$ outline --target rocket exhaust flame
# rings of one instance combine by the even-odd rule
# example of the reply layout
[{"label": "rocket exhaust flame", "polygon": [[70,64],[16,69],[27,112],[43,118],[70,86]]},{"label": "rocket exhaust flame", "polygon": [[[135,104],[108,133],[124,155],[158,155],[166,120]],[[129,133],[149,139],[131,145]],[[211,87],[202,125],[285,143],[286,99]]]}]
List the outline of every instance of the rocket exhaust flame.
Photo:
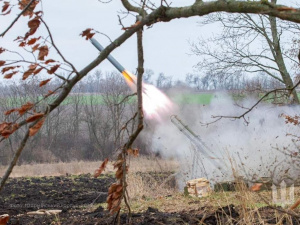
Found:
[{"label": "rocket exhaust flame", "polygon": [[[147,84],[143,82],[142,85],[143,107],[144,111],[148,117],[153,118],[159,119],[164,116],[168,116],[168,113],[170,113],[174,107],[174,105],[170,99],[163,93],[155,87],[152,85]],[[122,73],[126,81],[130,88],[134,91],[137,89],[136,84],[137,79],[136,76],[125,70]]]},{"label": "rocket exhaust flame", "polygon": [[130,86],[132,84],[136,85],[136,77],[132,74],[125,70],[123,72],[122,70],[122,75],[124,76],[126,83]]},{"label": "rocket exhaust flame", "polygon": [[[163,93],[155,87],[146,83],[142,83],[143,108],[145,113],[147,117],[159,119],[164,116],[168,116],[174,107],[174,105],[170,99]],[[117,70],[121,72],[125,80],[128,85],[133,91],[137,91],[136,83],[137,85],[137,80],[136,76],[129,72],[115,59],[110,55],[108,55],[107,58],[116,68]],[[104,48],[93,38],[91,38],[90,41],[99,51],[103,51]]]}]

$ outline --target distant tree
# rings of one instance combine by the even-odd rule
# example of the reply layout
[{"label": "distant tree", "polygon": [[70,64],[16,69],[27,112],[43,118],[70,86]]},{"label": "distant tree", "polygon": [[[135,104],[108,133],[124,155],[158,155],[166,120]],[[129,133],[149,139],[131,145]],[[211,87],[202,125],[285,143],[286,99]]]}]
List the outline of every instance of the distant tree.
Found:
[{"label": "distant tree", "polygon": [[158,76],[157,80],[156,81],[156,86],[161,89],[167,89],[172,87],[172,77],[168,76],[165,76],[164,73],[160,73]]},{"label": "distant tree", "polygon": [[146,69],[143,76],[143,79],[145,83],[152,84],[152,81],[151,80],[154,74],[153,70],[149,69]]},{"label": "distant tree", "polygon": [[[218,22],[222,24],[223,28],[223,33],[208,39],[201,38],[198,43],[192,44],[192,51],[203,58],[197,65],[202,72],[205,69],[212,72],[213,77],[220,73],[227,74],[236,74],[237,71],[249,73],[253,73],[264,72],[260,74],[268,75],[284,84],[287,89],[292,89],[294,85],[292,77],[292,72],[288,65],[292,63],[298,64],[297,58],[291,58],[287,51],[291,45],[289,46],[284,45],[284,42],[291,43],[294,37],[298,36],[300,29],[299,24],[280,21],[273,16],[267,15],[257,15],[243,14],[233,15],[219,13],[210,15],[200,23],[203,25],[207,25]],[[299,104],[298,96],[294,88],[288,94],[292,99],[292,103]],[[274,5],[277,0],[271,0]]]}]

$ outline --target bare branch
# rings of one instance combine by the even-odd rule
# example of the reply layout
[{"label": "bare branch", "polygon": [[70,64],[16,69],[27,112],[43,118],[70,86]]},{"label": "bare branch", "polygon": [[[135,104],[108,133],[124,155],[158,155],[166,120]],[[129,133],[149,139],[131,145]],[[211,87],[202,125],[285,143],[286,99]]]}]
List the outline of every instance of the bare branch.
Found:
[{"label": "bare branch", "polygon": [[292,92],[300,83],[300,79],[291,89],[285,88],[281,88],[272,90],[263,95],[258,101],[242,114],[238,116],[212,116],[212,118],[216,118],[217,119],[213,121],[208,123],[203,123],[201,124],[208,125],[209,125],[218,121],[223,118],[230,119],[239,119],[243,118],[247,124],[250,123],[246,120],[245,116],[249,113],[258,105],[272,93],[274,93],[280,91],[287,91]]},{"label": "bare branch", "polygon": [[108,39],[109,39],[110,43],[112,43],[112,41],[110,37],[108,35],[101,32],[95,30],[95,32],[100,34],[104,36]]},{"label": "bare branch", "polygon": [[137,93],[133,93],[133,94],[128,95],[123,98],[119,103],[118,103],[114,105],[119,105],[123,103],[129,99],[130,98],[136,95],[137,95]]},{"label": "bare branch", "polygon": [[[25,134],[16,152],[15,153],[13,158],[10,164],[2,178],[0,184],[0,191],[2,190],[13,169],[17,162],[27,142],[29,138],[29,132],[30,128],[31,128],[39,122],[41,120],[38,120],[36,121],[30,125]],[[43,120],[45,118],[44,116]]]},{"label": "bare branch", "polygon": [[66,59],[58,48],[54,42],[54,40],[52,36],[52,34],[48,26],[45,21],[41,18],[41,20],[45,26],[48,32],[51,42],[52,45],[63,60],[66,63],[71,67],[76,74],[78,74],[78,72],[73,64],[71,63],[67,60]]},{"label": "bare branch", "polygon": [[124,7],[129,11],[135,12],[139,14],[139,15],[146,16],[147,14],[147,13],[144,9],[143,7],[136,7],[131,4],[130,3],[128,0],[121,0]]},{"label": "bare branch", "polygon": [[17,16],[12,22],[9,26],[4,32],[0,34],[0,37],[4,37],[5,35],[13,26],[18,20],[24,12],[28,10],[31,5],[35,0],[31,0],[28,4]]},{"label": "bare branch", "polygon": [[29,136],[29,129],[28,129],[22,141],[21,142],[19,147],[15,153],[13,158],[10,164],[2,178],[0,184],[0,191],[1,191],[10,175],[20,156],[28,140]]}]

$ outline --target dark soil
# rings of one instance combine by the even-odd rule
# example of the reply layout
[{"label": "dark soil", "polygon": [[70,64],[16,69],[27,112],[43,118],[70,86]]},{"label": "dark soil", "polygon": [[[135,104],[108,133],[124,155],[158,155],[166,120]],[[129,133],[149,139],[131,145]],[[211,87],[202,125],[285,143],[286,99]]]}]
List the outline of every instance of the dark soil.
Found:
[{"label": "dark soil", "polygon": [[94,201],[94,203],[102,203],[106,201],[108,187],[114,182],[114,178],[111,176],[103,176],[98,179],[93,178],[89,175],[82,175],[78,176],[41,177],[19,178],[9,179],[9,180],[2,191],[0,197],[0,215],[4,212],[11,214],[21,213],[41,209],[64,209],[62,210],[75,209],[90,204]]},{"label": "dark soil", "polygon": [[[10,219],[9,224],[20,225],[34,224],[38,225],[45,224],[92,224],[113,224],[115,217],[110,215],[107,211],[100,206],[95,210],[91,210],[93,205],[100,203],[104,203],[106,200],[108,187],[114,182],[113,176],[103,175],[96,179],[89,175],[81,175],[79,176],[45,177],[37,178],[14,178],[9,180],[0,196],[0,214],[10,214]],[[131,219],[132,224],[148,225],[157,224],[205,224],[209,225],[222,224],[238,224],[241,220],[240,211],[233,204],[213,211],[207,207],[203,207],[196,210],[192,210],[168,213],[169,212],[162,212],[158,209],[149,207],[145,212],[139,213],[133,213]],[[274,217],[275,210],[267,207],[259,209],[266,224],[275,224],[279,221]],[[62,211],[59,215],[55,216],[35,215],[26,215],[26,212],[38,210],[39,209],[61,209]],[[155,180],[162,181],[171,174],[150,174]],[[120,214],[120,224],[126,224],[127,220],[127,214]],[[299,218],[292,218],[293,224],[300,224]],[[287,221],[283,221],[283,224],[291,224]],[[145,179],[150,175],[148,174]]]}]

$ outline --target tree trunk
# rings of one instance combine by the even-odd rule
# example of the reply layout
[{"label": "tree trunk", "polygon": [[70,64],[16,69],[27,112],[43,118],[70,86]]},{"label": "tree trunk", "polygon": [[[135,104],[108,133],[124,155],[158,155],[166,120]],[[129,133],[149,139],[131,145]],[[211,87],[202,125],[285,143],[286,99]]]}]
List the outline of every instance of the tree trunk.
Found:
[{"label": "tree trunk", "polygon": [[[292,90],[289,91],[290,103],[293,104],[300,104],[299,99],[296,90],[291,88],[293,88],[294,85],[290,75],[286,68],[282,53],[282,51],[278,35],[277,24],[276,18],[272,16],[269,16],[269,19],[271,27],[272,36],[273,42],[273,46],[275,61],[280,71],[281,76],[287,89],[292,89]],[[273,2],[275,5],[277,0],[272,0],[272,4]]]}]

